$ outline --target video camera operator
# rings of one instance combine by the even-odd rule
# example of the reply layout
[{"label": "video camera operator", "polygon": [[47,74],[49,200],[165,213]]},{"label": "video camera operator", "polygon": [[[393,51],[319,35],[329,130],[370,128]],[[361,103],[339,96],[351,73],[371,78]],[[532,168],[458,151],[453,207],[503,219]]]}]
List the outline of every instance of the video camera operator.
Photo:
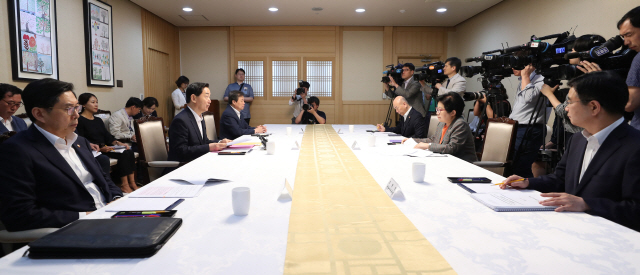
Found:
[{"label": "video camera operator", "polygon": [[[488,118],[507,117],[511,114],[511,105],[508,100],[508,96],[504,87],[505,86],[500,86],[499,90],[501,95],[500,100],[495,102],[498,106],[491,106],[494,104],[490,99],[488,103],[486,93],[481,93],[482,97],[475,101],[473,110],[474,116],[479,117],[483,114],[483,110],[485,111],[484,116],[481,117],[475,131],[476,131],[475,147],[478,152],[482,151],[484,135],[486,128]],[[494,113],[494,109],[496,110]]]},{"label": "video camera operator", "polygon": [[304,104],[301,111],[297,116],[295,120],[295,124],[326,124],[326,114],[323,112],[318,110],[320,102],[318,98],[312,95],[308,100],[309,104]]},{"label": "video camera operator", "polygon": [[289,106],[296,104],[293,111],[292,124],[296,124],[296,120],[297,116],[301,113],[303,105],[308,104],[307,97],[308,91],[310,87],[310,83],[299,79],[299,85],[300,87],[296,89],[294,95],[290,98],[289,102]]},{"label": "video camera operator", "polygon": [[[401,96],[405,98],[411,107],[417,110],[423,117],[426,115],[426,111],[424,105],[422,94],[420,91],[420,84],[416,81],[413,78],[415,71],[415,67],[411,62],[403,64],[401,76],[404,81],[401,85],[397,84],[395,80],[391,76],[389,83],[384,83],[385,91],[385,95],[391,98],[395,98],[397,96]],[[395,87],[395,91],[392,90],[391,87]]]},{"label": "video camera operator", "polygon": [[[513,74],[519,78],[520,82],[517,87],[515,100],[511,114],[509,118],[518,122],[517,132],[515,146],[513,168],[513,173],[527,177],[533,177],[531,167],[532,163],[536,160],[539,148],[543,143],[543,134],[545,127],[545,122],[544,110],[547,104],[540,104],[541,90],[544,83],[544,77],[536,73],[533,65],[529,64],[522,70],[513,69]],[[518,52],[515,56],[526,56],[525,52]]]},{"label": "video camera operator", "polygon": [[[450,57],[446,59],[445,64],[443,68],[443,73],[449,78],[444,82],[442,82],[446,84],[439,83],[435,84],[439,94],[445,94],[450,92],[454,92],[460,94],[461,98],[466,90],[466,79],[459,74],[460,69],[462,64],[460,59],[456,57]],[[428,102],[431,96],[432,90],[427,84],[424,80],[419,82],[422,86],[422,90],[424,93]]]}]

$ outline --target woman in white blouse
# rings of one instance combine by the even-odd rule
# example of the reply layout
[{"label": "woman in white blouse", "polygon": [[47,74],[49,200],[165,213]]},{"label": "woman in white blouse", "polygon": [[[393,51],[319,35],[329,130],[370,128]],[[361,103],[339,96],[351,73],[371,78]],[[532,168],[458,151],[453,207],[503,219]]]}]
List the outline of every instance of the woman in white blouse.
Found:
[{"label": "woman in white blouse", "polygon": [[185,76],[180,76],[175,82],[178,88],[172,92],[172,97],[173,103],[175,110],[174,116],[176,115],[185,108],[187,103],[186,100],[186,89],[189,84],[189,79]]}]

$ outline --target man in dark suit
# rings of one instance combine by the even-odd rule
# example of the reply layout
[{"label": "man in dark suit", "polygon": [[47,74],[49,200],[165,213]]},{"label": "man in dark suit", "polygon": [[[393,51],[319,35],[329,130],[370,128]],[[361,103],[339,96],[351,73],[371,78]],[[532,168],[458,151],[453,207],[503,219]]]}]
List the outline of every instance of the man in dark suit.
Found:
[{"label": "man in dark suit", "polygon": [[0,147],[0,172],[3,178],[0,182],[0,218],[8,231],[18,231],[31,229],[64,226],[122,196],[122,192],[102,170],[92,154],[90,144],[87,140],[74,133],[78,122],[80,108],[73,90],[73,84],[51,79],[42,79],[30,83],[25,89],[23,95],[27,114],[34,123],[31,127],[4,142]]},{"label": "man in dark suit", "polygon": [[402,116],[396,127],[385,127],[381,124],[377,124],[377,130],[381,132],[392,132],[401,135],[405,137],[418,138],[422,138],[426,136],[426,131],[423,117],[418,111],[410,106],[405,98],[401,96],[397,96],[393,102],[393,106],[396,112]]},{"label": "man in dark suit", "polygon": [[229,104],[222,114],[221,118],[220,137],[233,140],[243,135],[250,135],[256,133],[266,133],[267,130],[265,126],[261,125],[256,127],[250,127],[246,122],[242,116],[241,111],[244,110],[244,93],[237,91],[233,91],[229,93],[228,100]]},{"label": "man in dark suit", "polygon": [[0,102],[0,135],[10,131],[19,132],[27,129],[26,123],[20,118],[12,115],[19,109],[22,103],[21,95],[22,91],[15,86],[7,84],[0,83],[0,97],[2,102]]},{"label": "man in dark suit", "polygon": [[[206,133],[206,126],[202,116],[203,112],[207,111],[211,102],[210,97],[209,83],[204,83],[196,82],[189,85],[186,90],[186,95],[187,107],[175,116],[169,128],[169,141],[170,147],[168,157],[169,161],[189,162],[209,152],[219,151],[226,147],[227,139],[220,142],[214,137],[209,138]],[[166,168],[165,173],[171,172],[174,168]]]},{"label": "man in dark suit", "polygon": [[511,187],[533,189],[543,192],[542,196],[550,198],[539,203],[546,206],[557,206],[556,211],[584,212],[605,218],[640,232],[640,174],[637,169],[640,165],[640,132],[630,126],[624,121],[623,114],[629,95],[625,82],[617,75],[611,72],[605,71],[586,74],[573,80],[569,84],[571,88],[568,97],[567,112],[572,124],[584,128],[581,134],[574,134],[571,141],[558,165],[554,174],[512,182],[522,177],[514,175],[507,178],[501,188]]}]

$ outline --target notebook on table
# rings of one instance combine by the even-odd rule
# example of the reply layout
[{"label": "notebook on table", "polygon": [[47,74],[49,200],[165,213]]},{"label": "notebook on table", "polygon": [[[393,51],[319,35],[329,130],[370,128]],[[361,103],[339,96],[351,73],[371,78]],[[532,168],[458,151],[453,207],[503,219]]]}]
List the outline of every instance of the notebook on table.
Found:
[{"label": "notebook on table", "polygon": [[548,199],[547,198],[540,196],[540,192],[533,190],[500,189],[497,185],[476,183],[466,184],[458,183],[458,185],[471,193],[470,196],[474,199],[497,212],[511,212],[534,211],[551,211],[555,210],[556,206],[544,206],[539,204],[540,201]]}]

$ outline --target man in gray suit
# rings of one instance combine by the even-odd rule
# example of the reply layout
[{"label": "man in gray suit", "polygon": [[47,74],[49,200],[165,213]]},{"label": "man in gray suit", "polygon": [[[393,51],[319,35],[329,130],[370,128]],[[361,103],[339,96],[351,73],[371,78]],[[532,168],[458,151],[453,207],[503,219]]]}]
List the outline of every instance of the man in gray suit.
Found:
[{"label": "man in gray suit", "polygon": [[412,63],[404,63],[401,76],[404,81],[401,85],[397,84],[393,78],[390,78],[390,82],[384,84],[385,88],[385,95],[391,98],[395,98],[396,96],[400,96],[404,97],[411,107],[420,113],[424,117],[426,114],[426,110],[424,106],[423,96],[420,90],[420,86],[419,82],[415,81],[413,78],[415,67]]}]

